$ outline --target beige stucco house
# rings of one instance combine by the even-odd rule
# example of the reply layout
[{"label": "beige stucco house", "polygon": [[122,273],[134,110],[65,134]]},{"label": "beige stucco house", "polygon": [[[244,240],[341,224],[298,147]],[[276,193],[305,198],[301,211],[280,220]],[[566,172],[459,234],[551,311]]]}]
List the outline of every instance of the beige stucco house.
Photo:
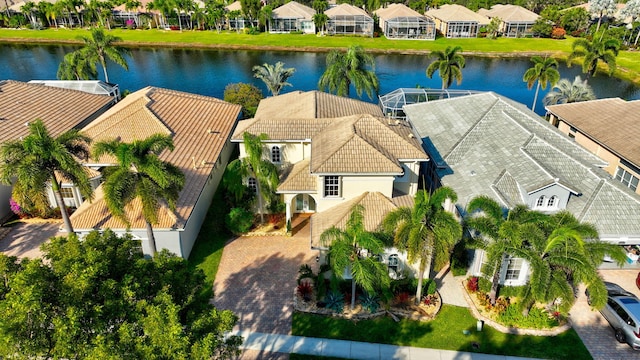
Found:
[{"label": "beige stucco house", "polygon": [[426,11],[426,15],[434,20],[436,28],[444,36],[448,38],[468,38],[477,37],[480,27],[488,25],[490,21],[487,17],[472,11],[463,6],[455,4],[448,4]]},{"label": "beige stucco house", "polygon": [[269,33],[280,33],[301,32],[307,34],[315,34],[316,31],[313,17],[317,11],[307,6],[294,1],[290,1],[272,11],[272,16],[269,22]]},{"label": "beige stucco house", "polygon": [[[151,135],[158,133],[172,136],[175,148],[173,152],[165,151],[160,155],[161,159],[168,161],[180,168],[185,175],[185,185],[179,196],[175,212],[163,206],[159,211],[158,222],[153,227],[157,250],[166,249],[184,258],[188,258],[232,151],[233,146],[228,140],[237,122],[242,107],[210,97],[153,87],[146,87],[129,95],[82,130],[87,135],[92,138],[94,142],[118,138],[124,142],[144,139]],[[75,232],[84,235],[93,230],[109,228],[120,234],[129,232],[140,241],[145,255],[150,253],[144,220],[141,213],[141,202],[135,201],[124,210],[131,223],[129,231],[124,223],[112,216],[105,203],[103,191],[101,186],[96,189],[94,201],[83,203],[70,218]],[[116,165],[115,159],[107,157],[85,163],[87,167],[98,170]]]},{"label": "beige stucco house", "polygon": [[[97,81],[62,81],[32,82],[28,83],[10,80],[0,81],[0,143],[7,141],[17,140],[28,135],[29,131],[27,124],[37,119],[41,119],[51,135],[55,137],[71,129],[80,129],[109,108],[118,100],[117,91],[107,84]],[[83,200],[79,192],[71,182],[60,179],[63,199],[68,206],[77,207]],[[12,187],[0,184],[0,220],[10,215],[9,200],[11,196]],[[55,204],[52,193],[50,193],[51,204]]]},{"label": "beige stucco house", "polygon": [[640,177],[640,129],[640,100],[626,101],[619,98],[610,98],[589,101],[546,106],[549,122],[576,142],[608,163],[604,168],[613,178],[640,195],[639,181]]},{"label": "beige stucco house", "polygon": [[499,31],[504,37],[522,37],[532,35],[532,28],[539,16],[539,15],[521,6],[508,4],[497,4],[488,9],[479,9],[478,13],[490,19],[497,18],[501,19]]},{"label": "beige stucco house", "polygon": [[393,3],[379,9],[374,12],[379,17],[379,26],[383,31],[386,38],[391,39],[435,40],[436,33],[435,28],[435,24],[433,20],[402,4],[398,3]]},{"label": "beige stucco house", "polygon": [[[264,141],[264,156],[278,166],[281,173],[280,184],[277,190],[286,206],[286,215],[288,220],[298,213],[311,213],[311,248],[324,251],[326,246],[319,241],[321,233],[332,226],[344,226],[354,204],[365,205],[366,228],[371,231],[376,230],[386,212],[400,205],[410,206],[418,187],[419,166],[429,160],[422,148],[419,140],[406,123],[383,117],[380,108],[373,104],[316,91],[304,92],[297,91],[262,100],[253,119],[240,121],[231,141],[239,143],[240,157],[246,156],[242,141],[244,132],[267,135],[268,139]],[[397,267],[403,256],[393,251],[383,256],[383,261]]]}]

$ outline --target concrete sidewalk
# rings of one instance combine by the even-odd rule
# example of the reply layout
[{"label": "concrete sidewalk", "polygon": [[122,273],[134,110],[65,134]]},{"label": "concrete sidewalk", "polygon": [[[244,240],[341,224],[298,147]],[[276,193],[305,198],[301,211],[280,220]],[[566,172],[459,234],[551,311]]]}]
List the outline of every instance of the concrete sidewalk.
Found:
[{"label": "concrete sidewalk", "polygon": [[241,350],[253,350],[265,352],[291,353],[350,359],[384,360],[391,359],[414,360],[432,359],[443,360],[519,360],[528,359],[518,357],[454,351],[400,346],[361,342],[327,339],[243,331],[230,332],[230,335],[239,335],[245,338]]}]

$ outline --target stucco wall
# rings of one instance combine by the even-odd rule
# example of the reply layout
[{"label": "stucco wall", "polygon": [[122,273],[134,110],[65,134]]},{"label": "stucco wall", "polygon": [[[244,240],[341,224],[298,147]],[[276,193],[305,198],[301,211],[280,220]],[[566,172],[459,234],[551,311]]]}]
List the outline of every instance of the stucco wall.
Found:
[{"label": "stucco wall", "polygon": [[317,211],[320,212],[338,204],[343,201],[351,199],[362,194],[367,191],[372,192],[379,192],[390,198],[392,197],[394,176],[340,176],[340,183],[341,196],[337,197],[323,197],[324,177],[318,177],[317,187],[318,191]]},{"label": "stucco wall", "polygon": [[[552,185],[530,194],[526,204],[530,209],[534,210],[547,211],[560,210],[565,208],[569,200],[570,192],[565,188],[558,185]],[[546,202],[553,196],[557,196],[556,206],[554,208],[550,208],[546,207]],[[545,196],[545,206],[541,208],[536,206],[537,201],[541,196]]]}]

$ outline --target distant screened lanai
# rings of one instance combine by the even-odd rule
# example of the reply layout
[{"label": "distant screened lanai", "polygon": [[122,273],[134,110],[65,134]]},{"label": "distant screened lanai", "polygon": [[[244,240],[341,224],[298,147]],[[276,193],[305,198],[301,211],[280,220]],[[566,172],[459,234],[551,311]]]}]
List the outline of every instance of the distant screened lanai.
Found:
[{"label": "distant screened lanai", "polygon": [[403,120],[407,119],[402,106],[406,105],[426,102],[434,100],[439,100],[474,94],[481,93],[480,91],[466,90],[432,89],[422,88],[400,88],[379,97],[379,105],[385,117]]},{"label": "distant screened lanai", "polygon": [[32,80],[28,83],[37,84],[42,84],[46,86],[75,90],[98,95],[108,95],[115,98],[117,102],[120,98],[120,94],[118,84],[109,84],[99,80]]}]

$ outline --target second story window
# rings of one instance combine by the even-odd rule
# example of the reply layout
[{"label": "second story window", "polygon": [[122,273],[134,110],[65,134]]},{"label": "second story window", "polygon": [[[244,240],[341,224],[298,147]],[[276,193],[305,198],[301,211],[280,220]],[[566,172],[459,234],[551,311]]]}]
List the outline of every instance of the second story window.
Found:
[{"label": "second story window", "polygon": [[325,176],[324,179],[324,197],[339,197],[340,195],[340,180],[339,176]]},{"label": "second story window", "polygon": [[252,192],[257,194],[257,182],[255,178],[251,177],[247,179],[247,185],[250,189]]},{"label": "second story window", "polygon": [[634,176],[628,171],[620,167],[618,167],[616,173],[615,179],[621,182],[626,186],[633,190],[634,191],[636,191],[638,186],[639,180],[638,178]]},{"label": "second story window", "polygon": [[553,197],[550,197],[547,203],[547,207],[550,208],[552,208],[556,206],[557,204],[557,197],[555,196],[551,196]]},{"label": "second story window", "polygon": [[271,162],[275,164],[277,164],[281,163],[281,150],[279,146],[273,146],[271,149]]},{"label": "second story window", "polygon": [[536,204],[536,208],[543,207],[546,205],[546,197],[543,195],[538,198]]}]

